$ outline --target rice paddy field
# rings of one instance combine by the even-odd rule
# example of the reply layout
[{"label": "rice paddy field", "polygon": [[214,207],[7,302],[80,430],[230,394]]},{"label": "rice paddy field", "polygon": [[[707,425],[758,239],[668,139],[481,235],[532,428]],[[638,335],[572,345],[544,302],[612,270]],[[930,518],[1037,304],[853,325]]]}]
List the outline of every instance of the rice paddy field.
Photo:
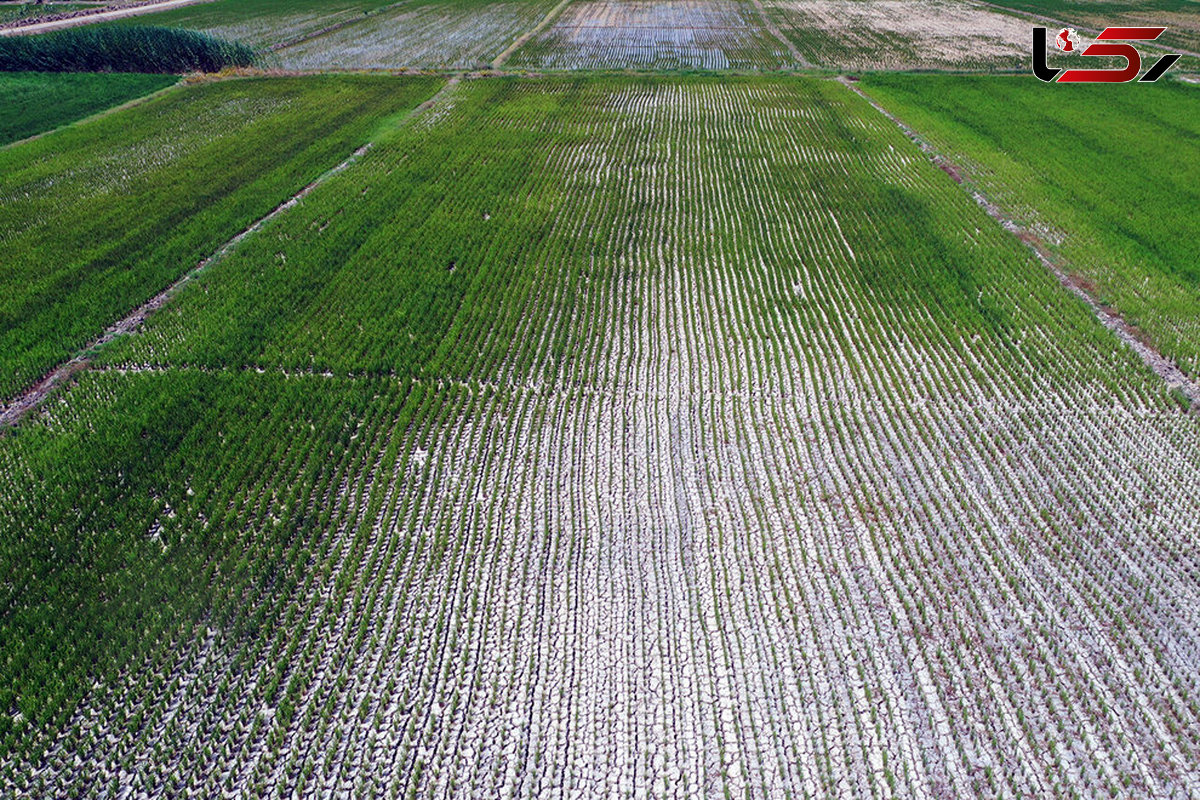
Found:
[{"label": "rice paddy field", "polygon": [[[260,67],[141,85],[109,75],[67,76],[102,114],[1,111],[0,122],[48,130],[0,151],[0,797],[708,798],[1200,797],[1200,388],[1196,86],[1182,68],[1155,84],[1056,86],[1027,75],[1031,21],[989,3],[765,0],[422,0],[322,3],[218,0],[147,15],[261,48]],[[0,77],[13,96],[54,97],[44,75]]]},{"label": "rice paddy field", "polygon": [[739,70],[773,70],[804,65],[789,53],[786,44],[770,34],[752,0],[581,0],[566,7],[553,24],[517,52],[512,64],[551,69],[617,69],[621,68]]},{"label": "rice paddy field", "polygon": [[304,70],[325,68],[376,69],[412,67],[463,68],[485,68],[524,32],[533,28],[555,6],[556,0],[499,0],[495,2],[475,0],[414,0],[389,7],[378,14],[355,24],[281,49],[277,53],[278,63],[285,68]]},{"label": "rice paddy field", "polygon": [[0,147],[54,129],[172,85],[176,80],[170,76],[127,74],[121,75],[10,73],[0,75]]},{"label": "rice paddy field", "polygon": [[143,24],[148,22],[165,27],[179,27],[196,30],[260,47],[278,46],[317,35],[328,29],[356,22],[369,15],[395,4],[395,0],[214,0],[170,9],[134,20],[115,22],[109,24]]},{"label": "rice paddy field", "polygon": [[1031,36],[1029,23],[983,4],[956,0],[764,0],[769,16],[809,62],[826,67],[856,70],[913,70],[947,69],[991,72],[1021,70],[1029,60]]}]

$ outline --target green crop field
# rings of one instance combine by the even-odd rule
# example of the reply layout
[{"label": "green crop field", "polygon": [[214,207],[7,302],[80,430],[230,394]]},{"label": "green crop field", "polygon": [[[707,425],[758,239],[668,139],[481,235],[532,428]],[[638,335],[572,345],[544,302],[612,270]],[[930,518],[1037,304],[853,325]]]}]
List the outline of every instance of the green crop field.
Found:
[{"label": "green crop field", "polygon": [[0,77],[0,145],[8,144],[64,125],[171,85],[176,80],[171,76],[127,74],[119,75],[16,73],[2,73]]},{"label": "green crop field", "polygon": [[232,81],[185,88],[117,115],[105,117],[0,153],[0,244],[8,254],[0,278],[0,395],[6,398],[99,336],[103,329],[161,290],[368,139],[381,119],[411,107],[431,94],[436,81],[416,80],[403,82],[333,77],[312,81]]},{"label": "green crop field", "polygon": [[[3,124],[50,132],[0,147],[0,798],[47,798],[631,798],[1200,798],[1200,89],[1181,63],[1156,84],[1046,85],[1029,76],[1031,28],[1061,14],[1088,32],[1087,12],[1186,30],[1200,15],[1189,3],[1041,4],[932,0],[217,0],[129,17],[117,10],[77,31],[152,24],[146,43],[206,34],[255,47],[253,62],[167,65],[183,73],[124,96],[128,75],[0,76]],[[129,63],[145,49],[75,33],[79,60]]]},{"label": "green crop field", "polygon": [[966,175],[1026,228],[1039,233],[1070,270],[1082,276],[1104,302],[1116,308],[1192,376],[1200,375],[1200,238],[1188,234],[1200,208],[1200,91],[1187,84],[1049,86],[1026,77],[1001,80],[943,76],[911,77],[879,75],[863,81],[870,94],[928,138],[940,150],[963,167]]},{"label": "green crop field", "polygon": [[[22,717],[9,735],[18,753],[3,780],[19,794],[108,790],[285,795],[309,792],[496,796],[519,774],[522,796],[559,786],[621,789],[621,774],[752,797],[769,788],[816,792],[1064,795],[1126,786],[1161,793],[1180,779],[1169,763],[1191,753],[1189,667],[1172,653],[1187,633],[1146,623],[1190,586],[1187,525],[1199,512],[1200,428],[1152,373],[888,119],[843,85],[818,78],[577,77],[464,79],[414,115],[381,128],[374,148],[195,279],[139,332],[107,347],[92,371],[0,443],[0,494],[23,498],[0,518],[11,532],[4,586],[22,587],[5,619],[6,679]],[[1087,772],[1030,766],[1032,757],[1101,731]],[[657,695],[654,675],[676,676],[678,699]],[[658,755],[625,743],[658,735]],[[122,675],[90,685],[100,663]],[[1127,548],[1118,569],[1098,556]],[[992,768],[964,766],[963,750]],[[1151,511],[1141,481],[1155,484]]]}]

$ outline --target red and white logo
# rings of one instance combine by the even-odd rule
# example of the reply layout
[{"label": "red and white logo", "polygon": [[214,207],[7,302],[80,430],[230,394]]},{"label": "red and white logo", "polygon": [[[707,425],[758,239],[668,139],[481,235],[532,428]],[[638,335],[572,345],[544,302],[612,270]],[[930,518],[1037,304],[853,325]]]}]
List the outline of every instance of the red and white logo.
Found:
[{"label": "red and white logo", "polygon": [[1045,82],[1072,83],[1119,83],[1131,81],[1148,82],[1156,81],[1180,58],[1180,54],[1164,54],[1140,77],[1142,61],[1138,49],[1124,42],[1134,41],[1147,42],[1156,40],[1167,28],[1158,26],[1150,27],[1109,26],[1099,33],[1094,41],[1079,52],[1077,32],[1072,28],[1061,28],[1054,40],[1057,50],[1065,53],[1078,54],[1082,57],[1119,57],[1125,61],[1124,68],[1084,69],[1068,69],[1052,68],[1047,64],[1048,46],[1048,33],[1045,27],[1033,27],[1033,71],[1036,77]]},{"label": "red and white logo", "polygon": [[1077,33],[1075,29],[1071,28],[1063,28],[1057,35],[1055,42],[1057,49],[1061,51],[1071,53],[1076,52]]}]

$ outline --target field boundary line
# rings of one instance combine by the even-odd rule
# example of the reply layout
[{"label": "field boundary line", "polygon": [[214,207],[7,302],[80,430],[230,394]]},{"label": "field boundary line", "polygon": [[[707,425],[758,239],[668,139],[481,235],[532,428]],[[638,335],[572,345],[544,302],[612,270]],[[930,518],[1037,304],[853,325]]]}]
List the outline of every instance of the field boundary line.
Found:
[{"label": "field boundary line", "polygon": [[153,2],[129,6],[122,6],[92,10],[84,10],[72,16],[39,22],[34,21],[23,25],[18,24],[0,28],[0,36],[12,36],[29,35],[48,32],[100,22],[154,13],[195,4],[213,2],[213,0],[163,0],[163,2]]},{"label": "field boundary line", "polygon": [[491,62],[491,69],[496,70],[500,69],[508,58],[537,34],[547,27],[572,0],[561,0],[555,7],[550,10],[534,28],[519,36]]},{"label": "field boundary line", "polygon": [[805,69],[815,67],[800,52],[794,43],[783,35],[782,31],[769,20],[762,0],[752,0],[763,22],[764,26],[769,33],[783,44],[798,64]]},{"label": "field boundary line", "polygon": [[[0,407],[0,430],[17,425],[25,416],[45,402],[57,388],[67,383],[75,374],[88,368],[104,347],[120,336],[134,333],[149,317],[166,305],[190,283],[210,268],[224,259],[245,240],[298,204],[320,186],[352,166],[375,146],[378,129],[372,138],[339,163],[321,174],[270,212],[230,239],[164,289],[106,328],[103,333],[67,361],[61,364],[30,386],[15,395],[8,405]],[[452,77],[429,99],[392,121],[390,128],[402,126],[436,105],[461,79],[460,74]]]},{"label": "field boundary line", "polygon": [[1006,215],[1002,208],[992,201],[975,185],[964,186],[963,171],[915,130],[885,108],[854,83],[843,76],[836,80],[860,97],[893,123],[926,154],[932,164],[945,172],[958,184],[964,188],[985,213],[1024,244],[1057,279],[1062,286],[1084,302],[1098,321],[1122,342],[1133,350],[1142,361],[1172,389],[1180,390],[1191,401],[1193,412],[1200,411],[1200,384],[1188,377],[1174,362],[1148,343],[1136,327],[1128,323],[1120,312],[1103,304],[1086,288],[1082,282],[1057,263],[1042,240],[1034,233]]}]

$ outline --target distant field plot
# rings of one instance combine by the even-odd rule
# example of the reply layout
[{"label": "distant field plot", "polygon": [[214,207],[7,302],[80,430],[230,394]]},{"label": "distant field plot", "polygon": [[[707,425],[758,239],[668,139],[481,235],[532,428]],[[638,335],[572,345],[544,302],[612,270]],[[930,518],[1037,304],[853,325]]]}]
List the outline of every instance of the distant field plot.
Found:
[{"label": "distant field plot", "polygon": [[[1200,3],[1191,0],[994,0],[993,5],[1045,16],[1067,23],[1097,30],[1110,26],[1164,26],[1168,28],[1157,42],[1168,46],[1176,45],[1195,52],[1200,51]],[[1186,62],[1194,68],[1197,62],[1189,57]]]},{"label": "distant field plot", "polygon": [[0,270],[0,400],[5,400],[97,337],[105,327],[139,305],[365,142],[383,118],[410,108],[434,92],[435,80],[387,81],[358,77],[329,77],[310,80],[235,80],[182,88],[145,104],[0,152],[0,247],[5,255]]},{"label": "distant field plot", "polygon": [[222,38],[240,41],[259,47],[275,46],[316,34],[329,28],[359,21],[367,14],[395,4],[397,0],[217,0],[160,12],[138,18],[119,21],[110,24],[138,24],[188,28],[205,32]]},{"label": "distant field plot", "polygon": [[172,76],[125,74],[1,73],[0,78],[0,146],[73,122],[108,108],[164,88],[178,80]]},{"label": "distant field plot", "polygon": [[569,4],[551,25],[514,54],[510,61],[512,65],[556,69],[623,68],[664,69],[716,69],[771,70],[786,66],[803,66],[792,59],[785,46],[764,27],[762,17],[748,0],[583,0]]},{"label": "distant field plot", "polygon": [[555,4],[555,0],[412,0],[398,4],[388,10],[338,30],[279,51],[276,58],[281,66],[292,69],[424,67],[485,67],[524,32],[533,29]]},{"label": "distant field plot", "polygon": [[1011,70],[1028,68],[1031,37],[1031,24],[1006,14],[960,0],[764,0],[769,17],[809,61],[820,66],[850,70],[928,69]]},{"label": "distant field plot", "polygon": [[865,86],[880,102],[936,145],[1011,216],[1036,233],[1061,256],[1067,269],[1081,276],[1101,300],[1118,310],[1162,351],[1193,377],[1200,375],[1200,93],[1191,85],[1169,81],[1156,84],[1049,86],[1027,77],[878,76],[866,78]]},{"label": "distant field plot", "polygon": [[[646,786],[668,797],[1188,796],[1200,793],[1196,539],[1200,517],[1200,422],[1173,404],[1160,382],[886,118],[836,82],[804,79],[589,78],[463,80],[207,273],[0,446],[0,520],[15,541],[4,580],[41,604],[8,611],[76,672],[91,677],[96,638],[147,642],[101,673],[71,717],[27,734],[55,749],[21,748],[0,763],[0,785],[11,795],[625,797]],[[0,669],[15,675],[40,659],[5,634]],[[93,560],[109,565],[114,588],[70,579]],[[79,623],[61,610],[109,604],[119,613]]]}]

